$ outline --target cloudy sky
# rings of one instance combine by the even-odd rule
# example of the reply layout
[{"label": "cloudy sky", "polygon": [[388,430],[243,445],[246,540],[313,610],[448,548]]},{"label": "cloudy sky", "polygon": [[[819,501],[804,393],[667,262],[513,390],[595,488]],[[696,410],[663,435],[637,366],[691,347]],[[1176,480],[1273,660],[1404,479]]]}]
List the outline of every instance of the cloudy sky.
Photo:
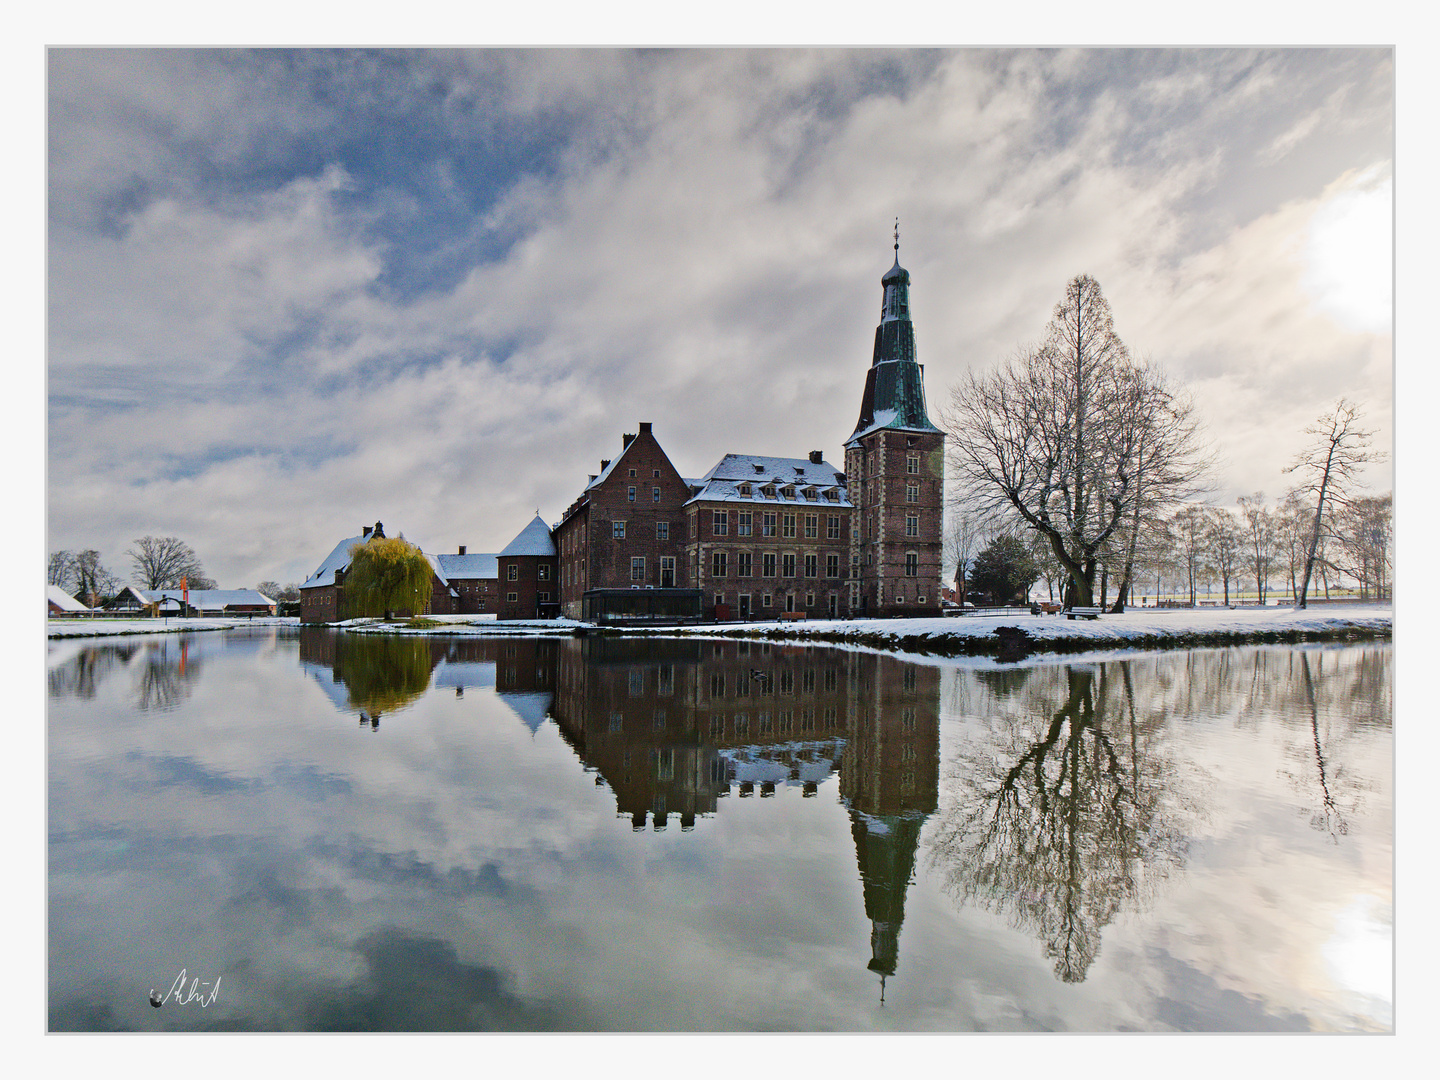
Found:
[{"label": "cloudy sky", "polygon": [[[821,448],[833,463],[856,421],[897,216],[932,416],[963,371],[993,364],[1040,334],[1068,279],[1083,271],[1101,281],[1123,339],[1191,390],[1219,457],[1216,502],[1259,490],[1278,497],[1304,428],[1340,394],[1361,402],[1382,447],[1392,440],[1391,236],[1395,99],[1391,50],[401,51],[50,51],[47,56],[48,172],[47,548],[98,548],[108,566],[128,578],[127,546],[145,533],[185,538],[223,588],[302,580],[339,540],[378,520],[432,552],[499,549],[537,512],[553,523],[638,421],[648,421],[683,475],[698,476],[727,451],[796,456]],[[1391,488],[1389,463],[1370,473],[1377,489]]]}]

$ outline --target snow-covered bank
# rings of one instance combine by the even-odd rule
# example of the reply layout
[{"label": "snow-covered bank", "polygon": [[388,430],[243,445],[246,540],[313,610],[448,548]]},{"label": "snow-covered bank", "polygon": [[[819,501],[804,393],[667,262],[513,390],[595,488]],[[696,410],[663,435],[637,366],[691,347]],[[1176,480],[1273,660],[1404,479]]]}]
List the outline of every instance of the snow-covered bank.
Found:
[{"label": "snow-covered bank", "polygon": [[157,634],[234,629],[250,627],[275,626],[299,627],[299,619],[295,617],[261,617],[163,618],[53,618],[47,620],[47,638],[78,638],[144,634]]},{"label": "snow-covered bank", "polygon": [[[418,626],[366,619],[333,624],[346,632],[373,634],[495,636],[547,636],[598,633],[620,635],[754,637],[804,642],[846,644],[946,655],[995,653],[1006,638],[1008,651],[1045,652],[1170,648],[1272,641],[1325,641],[1390,638],[1395,614],[1389,605],[1329,605],[1301,611],[1286,607],[1227,609],[1138,609],[1093,620],[1023,615],[948,618],[731,623],[659,628],[602,628],[568,619],[503,622],[467,616],[431,617]],[[297,618],[218,619],[48,620],[50,638],[213,630],[270,625],[299,626]]]},{"label": "snow-covered bank", "polygon": [[849,642],[941,653],[996,651],[1000,639],[999,628],[1022,630],[1026,647],[1034,651],[1071,651],[1082,649],[1184,647],[1191,645],[1270,641],[1330,640],[1350,638],[1387,638],[1392,634],[1394,613],[1391,605],[1347,605],[1301,610],[1286,607],[1233,609],[1139,609],[1093,619],[1069,619],[1062,615],[866,620],[809,620],[801,622],[736,624],[681,628],[664,633],[737,635],[831,642]]}]

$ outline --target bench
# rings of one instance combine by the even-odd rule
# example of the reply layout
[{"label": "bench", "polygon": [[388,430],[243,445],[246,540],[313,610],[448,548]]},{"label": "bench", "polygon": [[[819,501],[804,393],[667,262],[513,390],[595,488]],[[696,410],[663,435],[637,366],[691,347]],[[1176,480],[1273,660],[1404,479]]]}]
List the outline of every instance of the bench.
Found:
[{"label": "bench", "polygon": [[779,615],[779,621],[798,621],[805,620],[807,616],[805,612],[784,612]]},{"label": "bench", "polygon": [[1066,610],[1067,619],[1074,620],[1077,616],[1089,619],[1097,619],[1102,613],[1101,607],[1073,607]]}]

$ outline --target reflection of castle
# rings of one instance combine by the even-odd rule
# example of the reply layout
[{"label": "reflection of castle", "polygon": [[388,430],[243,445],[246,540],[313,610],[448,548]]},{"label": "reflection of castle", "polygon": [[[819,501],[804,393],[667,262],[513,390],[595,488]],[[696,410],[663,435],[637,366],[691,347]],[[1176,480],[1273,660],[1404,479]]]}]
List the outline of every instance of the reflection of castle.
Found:
[{"label": "reflection of castle", "polygon": [[301,628],[300,659],[343,712],[359,711],[362,722],[377,727],[381,712],[402,709],[427,691],[493,689],[534,732],[549,717],[589,771],[615,794],[617,812],[638,829],[664,830],[674,817],[685,832],[727,798],[770,797],[787,786],[810,798],[838,772],[838,796],[849,813],[867,918],[872,922],[872,969],[884,978],[897,970],[899,933],[922,825],[937,808],[939,762],[939,671],[883,656],[752,642],[615,638],[443,638],[340,634],[322,628]]},{"label": "reflection of castle", "polygon": [[633,828],[663,830],[675,814],[683,831],[694,827],[696,816],[714,813],[722,797],[772,796],[779,786],[797,786],[809,797],[838,769],[840,798],[849,810],[867,917],[872,921],[872,969],[885,977],[895,972],[905,896],[912,875],[921,826],[937,806],[939,762],[938,671],[888,657],[745,642],[649,641],[595,638],[560,642],[554,716],[565,739],[615,794],[619,813],[630,818]]}]

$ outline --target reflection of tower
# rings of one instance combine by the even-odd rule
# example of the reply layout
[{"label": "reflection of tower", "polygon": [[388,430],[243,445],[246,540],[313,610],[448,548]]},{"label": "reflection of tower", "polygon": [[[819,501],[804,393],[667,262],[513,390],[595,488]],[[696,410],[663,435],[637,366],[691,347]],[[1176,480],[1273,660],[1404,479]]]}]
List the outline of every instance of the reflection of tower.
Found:
[{"label": "reflection of tower", "polygon": [[870,969],[880,975],[882,1001],[885,979],[896,972],[905,898],[914,868],[920,833],[925,822],[938,805],[939,743],[939,671],[882,656],[874,666],[860,665],[851,674],[858,681],[841,768],[841,794],[849,810],[866,915],[872,924]]}]

